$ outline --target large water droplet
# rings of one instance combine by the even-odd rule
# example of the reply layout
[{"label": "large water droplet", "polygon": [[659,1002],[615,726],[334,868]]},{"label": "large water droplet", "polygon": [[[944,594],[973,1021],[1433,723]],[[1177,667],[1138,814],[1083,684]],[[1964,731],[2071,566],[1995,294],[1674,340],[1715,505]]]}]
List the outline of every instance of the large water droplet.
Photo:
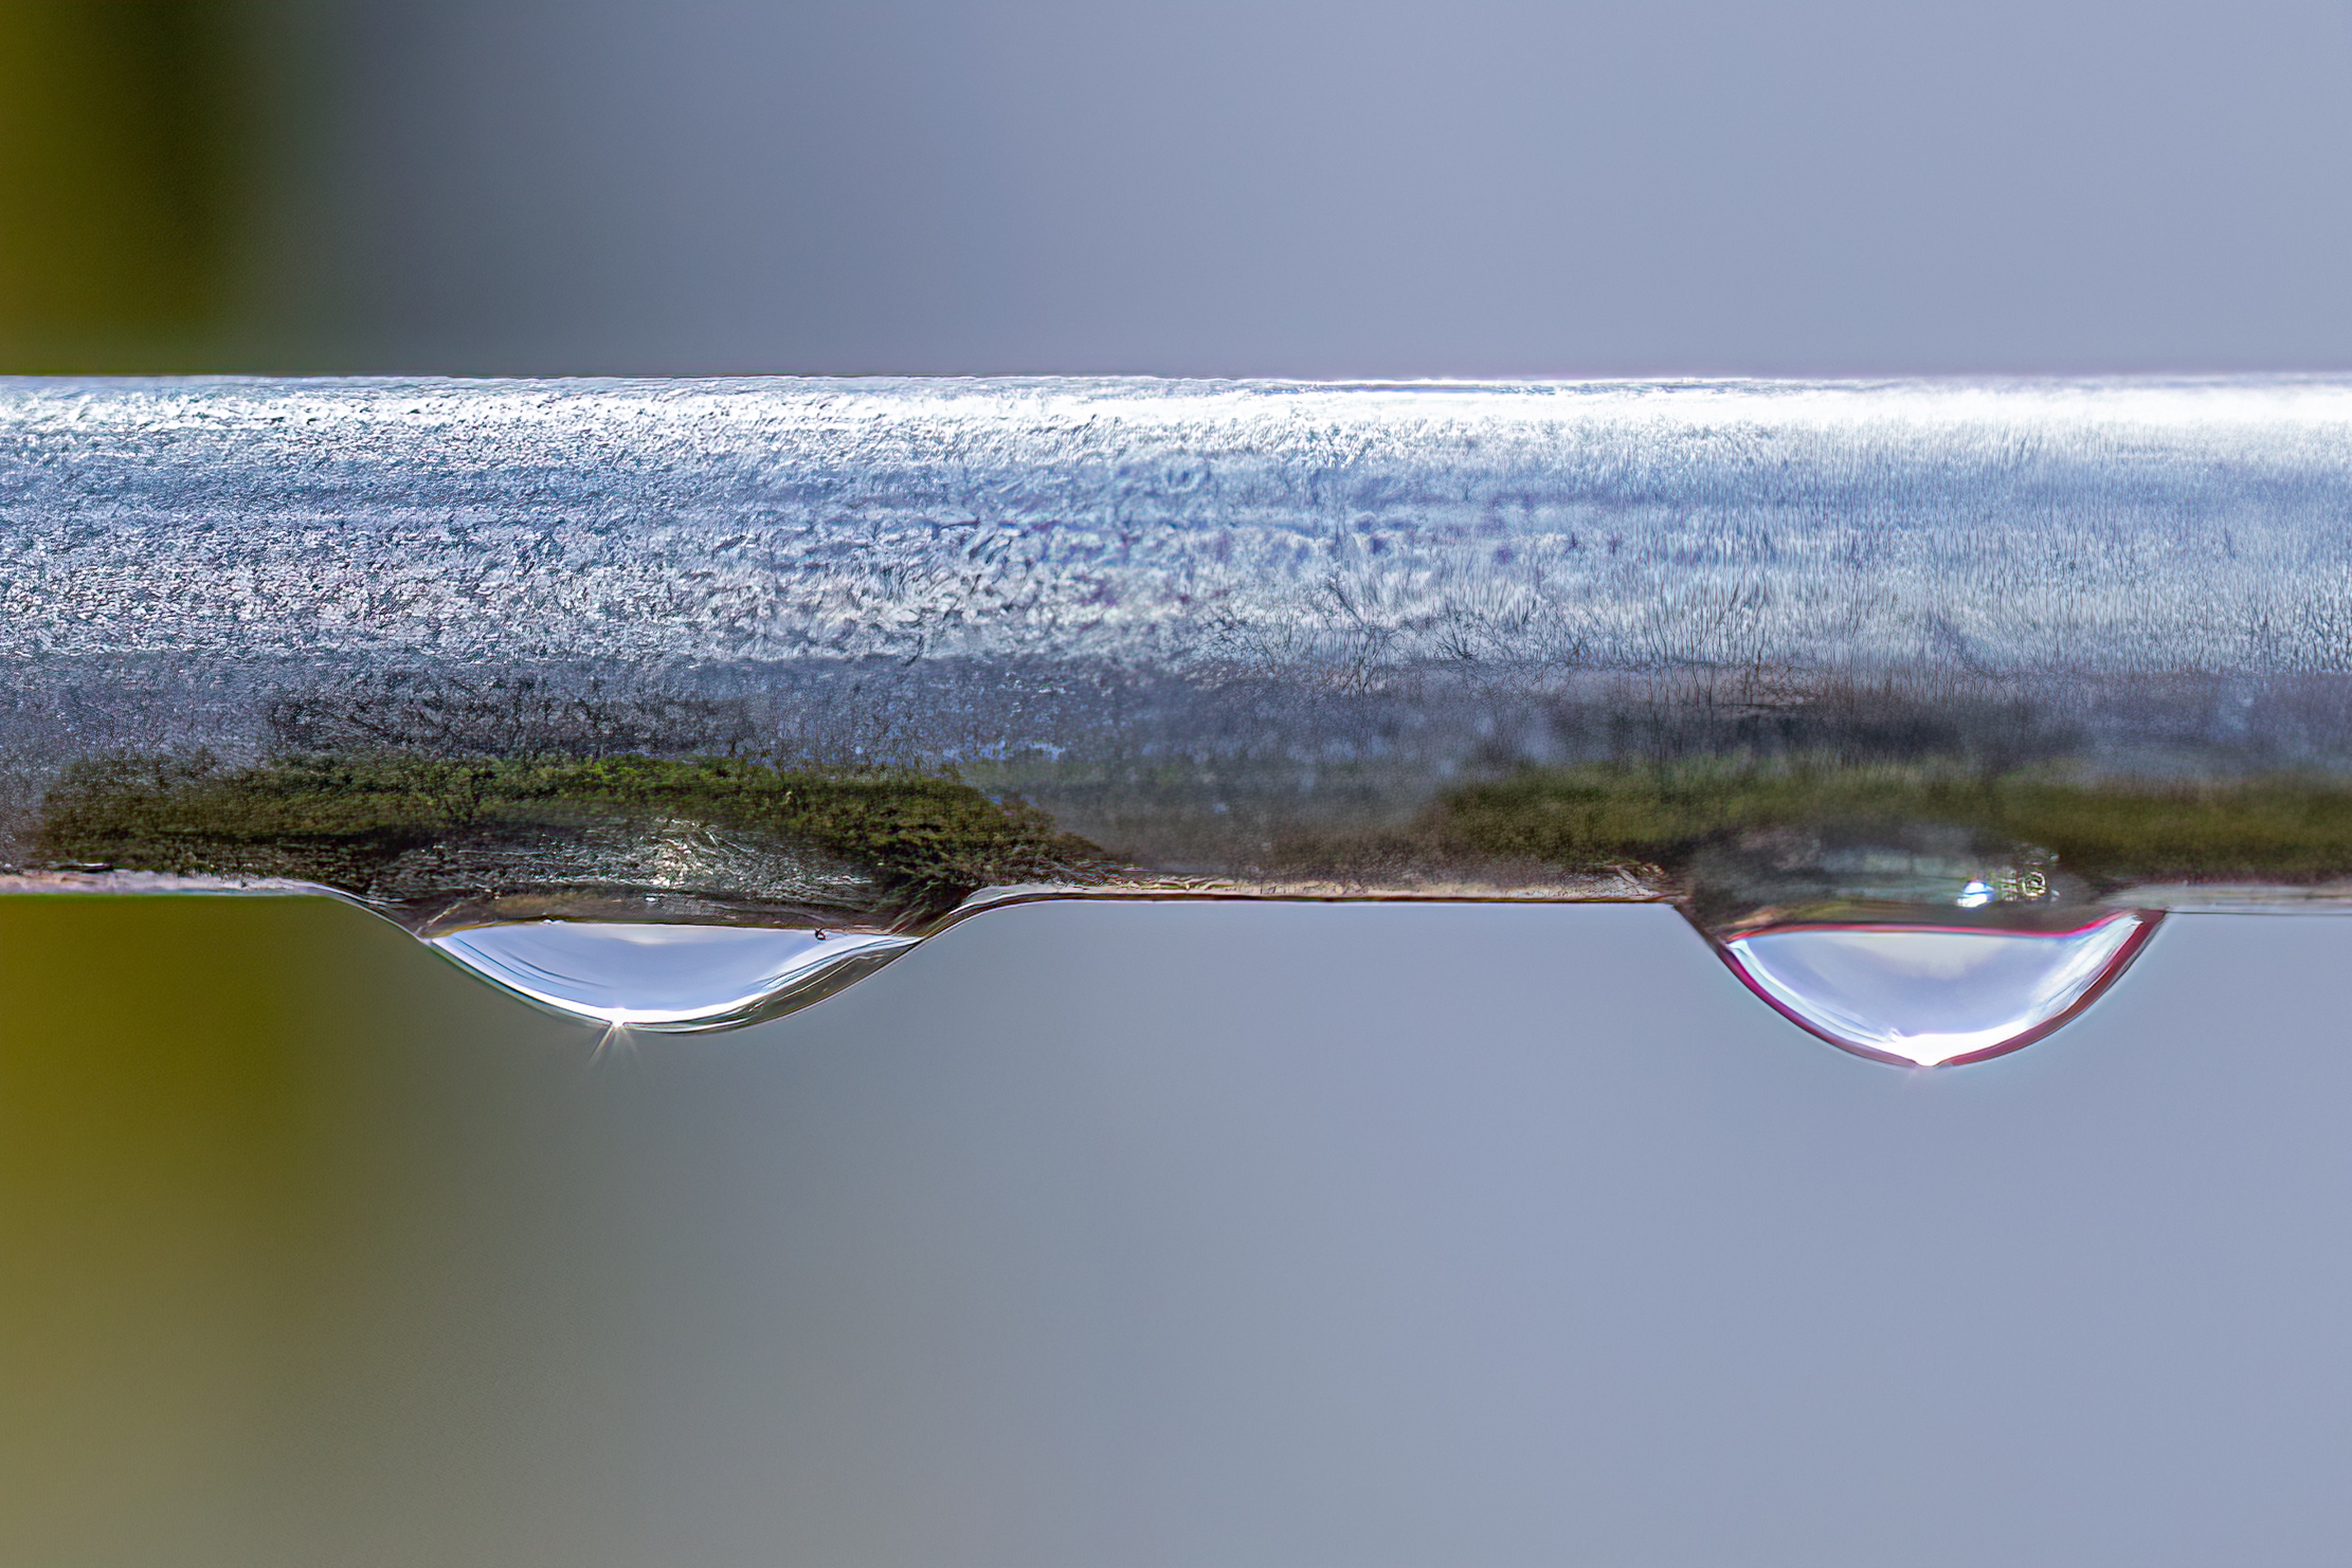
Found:
[{"label": "large water droplet", "polygon": [[2066,932],[1916,926],[1790,926],[1756,931],[1727,940],[1723,947],[1735,971],[1776,1009],[1812,1032],[1855,1052],[1906,1064],[1934,1065],[1977,1061],[2016,1049],[2043,1036],[2089,1004],[2127,965],[2160,916],[2137,910],[2114,915]]},{"label": "large water droplet", "polygon": [[472,927],[425,939],[429,944],[467,969],[546,1009],[608,1025],[666,1030],[705,1030],[753,1021],[822,998],[914,945],[911,937],[877,933],[772,929],[735,926],[544,921]]}]

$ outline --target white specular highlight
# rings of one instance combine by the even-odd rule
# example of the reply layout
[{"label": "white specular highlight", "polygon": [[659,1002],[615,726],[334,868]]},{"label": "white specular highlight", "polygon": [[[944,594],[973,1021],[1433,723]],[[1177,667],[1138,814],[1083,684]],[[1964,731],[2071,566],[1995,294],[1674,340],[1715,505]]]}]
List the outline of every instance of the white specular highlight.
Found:
[{"label": "white specular highlight", "polygon": [[471,972],[556,1013],[614,1026],[665,1030],[693,1030],[750,1021],[820,989],[861,975],[912,946],[913,938],[885,934],[756,928],[738,926],[542,921],[472,927],[428,939],[430,945]]},{"label": "white specular highlight", "polygon": [[1737,974],[1785,1015],[1833,1043],[1875,1057],[1930,1066],[1995,1055],[2037,1040],[2084,1007],[2123,969],[2154,925],[2155,915],[2127,911],[2063,933],[1954,928],[1828,926],[1767,929],[1731,939],[1724,946]]}]

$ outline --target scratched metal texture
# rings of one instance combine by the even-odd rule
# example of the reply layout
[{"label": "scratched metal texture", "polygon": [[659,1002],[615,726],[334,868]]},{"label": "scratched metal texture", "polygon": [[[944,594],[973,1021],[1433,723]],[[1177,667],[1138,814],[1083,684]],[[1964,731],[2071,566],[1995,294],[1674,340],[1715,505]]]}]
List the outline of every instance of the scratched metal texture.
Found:
[{"label": "scratched metal texture", "polygon": [[[535,680],[544,692],[727,706],[769,750],[868,762],[1013,766],[1030,797],[1138,857],[1213,872],[1235,853],[1216,825],[1238,807],[1255,843],[1304,823],[1402,820],[1454,780],[1675,736],[1703,750],[1741,716],[1802,710],[1832,685],[1849,706],[2031,715],[2029,753],[2142,771],[2341,770],[2352,758],[2352,380],[2313,379],[1346,385],[1127,380],[6,381],[0,398],[0,833],[29,821],[60,766],[101,751],[205,746],[230,758],[266,753],[284,697],[403,680]],[[714,744],[689,723],[673,749]]]}]

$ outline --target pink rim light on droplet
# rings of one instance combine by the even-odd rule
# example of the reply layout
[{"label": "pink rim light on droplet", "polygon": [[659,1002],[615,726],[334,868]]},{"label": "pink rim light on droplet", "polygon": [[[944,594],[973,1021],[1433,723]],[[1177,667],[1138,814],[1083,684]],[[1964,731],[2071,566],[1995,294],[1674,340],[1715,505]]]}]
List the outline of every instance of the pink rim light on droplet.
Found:
[{"label": "pink rim light on droplet", "polygon": [[1851,1052],[1891,1064],[1916,1067],[1961,1065],[2009,1053],[2049,1035],[2094,1002],[2135,958],[2161,918],[2160,911],[2128,910],[2112,914],[2068,931],[2040,932],[1933,925],[1818,924],[1764,927],[1719,943],[1719,950],[1735,974],[1764,1000],[1803,1029]]}]

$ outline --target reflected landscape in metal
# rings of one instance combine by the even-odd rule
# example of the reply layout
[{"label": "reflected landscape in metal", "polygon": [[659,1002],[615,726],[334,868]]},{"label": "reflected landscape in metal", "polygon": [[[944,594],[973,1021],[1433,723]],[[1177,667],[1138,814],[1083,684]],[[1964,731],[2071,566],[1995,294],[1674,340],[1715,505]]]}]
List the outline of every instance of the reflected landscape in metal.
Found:
[{"label": "reflected landscape in metal", "polygon": [[[2121,910],[2339,904],[2352,859],[2352,382],[2309,377],[2149,381],[1334,385],[1103,380],[565,382],[16,381],[0,391],[1,875],[19,890],[243,885],[331,889],[427,939],[485,952],[548,920],[923,938],[1008,889],[1073,895],[1666,901],[1720,943],[1802,925],[2074,931]],[[2031,1017],[1953,980],[1949,1028],[1889,1015],[1839,1038],[1970,1032],[1961,1017]],[[810,984],[708,1015],[734,1022],[826,992]],[[661,984],[591,1009],[667,1015]]]}]

